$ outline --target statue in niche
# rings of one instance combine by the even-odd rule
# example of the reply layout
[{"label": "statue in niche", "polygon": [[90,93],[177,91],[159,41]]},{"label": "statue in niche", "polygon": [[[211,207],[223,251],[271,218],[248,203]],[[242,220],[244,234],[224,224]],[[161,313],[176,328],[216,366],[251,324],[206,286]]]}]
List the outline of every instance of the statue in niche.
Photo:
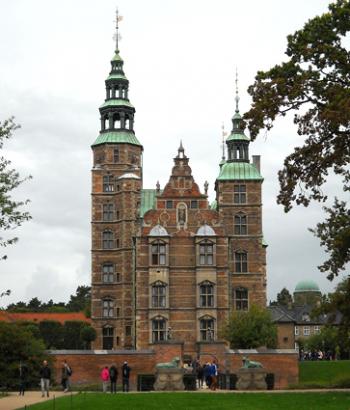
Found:
[{"label": "statue in niche", "polygon": [[183,225],[184,224],[186,223],[186,206],[185,204],[181,204],[178,206],[177,213],[177,217],[178,223]]}]

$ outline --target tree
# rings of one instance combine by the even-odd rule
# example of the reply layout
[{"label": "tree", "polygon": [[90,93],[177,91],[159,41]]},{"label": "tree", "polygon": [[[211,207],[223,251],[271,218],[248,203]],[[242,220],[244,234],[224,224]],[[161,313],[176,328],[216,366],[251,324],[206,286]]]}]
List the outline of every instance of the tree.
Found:
[{"label": "tree", "polygon": [[[262,129],[270,130],[277,117],[284,116],[289,112],[295,112],[294,121],[298,129],[298,134],[306,137],[303,146],[297,148],[285,159],[283,169],[279,171],[280,191],[276,201],[283,205],[286,213],[290,210],[294,204],[308,206],[311,200],[323,202],[328,199],[323,187],[331,171],[342,179],[344,191],[350,191],[350,76],[349,53],[344,44],[345,37],[350,29],[350,2],[346,0],[338,0],[329,5],[329,12],[308,21],[303,28],[288,36],[288,43],[286,53],[288,60],[265,72],[259,71],[256,76],[254,84],[247,89],[253,100],[251,109],[244,115],[253,141]],[[326,274],[331,281],[341,271],[350,260],[350,214],[345,203],[338,201],[336,197],[333,207],[325,209],[329,217],[312,231],[330,256],[328,260],[318,268]]]},{"label": "tree", "polygon": [[221,336],[225,339],[230,342],[231,348],[240,348],[245,349],[256,348],[261,346],[265,346],[271,348],[275,348],[277,344],[277,327],[272,321],[269,310],[253,305],[249,311],[234,311],[230,317],[227,323],[221,331]]},{"label": "tree", "polygon": [[320,334],[315,334],[309,337],[304,339],[304,345],[308,351],[316,351],[320,350],[324,352],[330,351],[334,354],[339,343],[338,338],[338,332],[336,328],[331,326],[327,326],[322,328]]},{"label": "tree", "polygon": [[96,331],[95,329],[88,325],[82,328],[80,332],[80,338],[84,344],[84,347],[87,349],[91,348],[91,342],[93,342],[96,338]]},{"label": "tree", "polygon": [[84,327],[88,326],[85,322],[81,321],[66,321],[64,324],[63,328],[64,340],[63,345],[65,349],[83,349],[84,347],[84,343],[80,336],[81,336],[81,332]]},{"label": "tree", "polygon": [[76,290],[76,295],[71,295],[70,298],[69,302],[67,304],[67,308],[71,311],[76,312],[80,311],[84,311],[89,318],[90,307],[91,303],[91,287],[89,286],[79,286]]},{"label": "tree", "polygon": [[[20,201],[13,200],[10,194],[13,190],[17,188],[25,181],[31,177],[29,177],[22,179],[17,171],[9,168],[11,162],[1,155],[0,160],[0,230],[2,234],[0,238],[0,246],[6,247],[17,242],[18,238],[11,235],[8,238],[3,236],[5,231],[13,230],[17,227],[21,226],[23,222],[32,219],[29,213],[22,210],[22,207],[27,204],[30,200]],[[0,120],[0,150],[2,149],[5,141],[11,138],[14,131],[20,127],[14,123],[14,118],[12,117],[2,122]],[[6,259],[7,255],[3,255],[0,259]]]},{"label": "tree", "polygon": [[11,323],[0,322],[0,386],[5,387],[14,387],[18,385],[18,369],[20,362],[28,367],[28,383],[33,386],[37,384],[39,377],[39,371],[42,361],[47,358],[44,351],[45,347],[41,339],[36,339],[28,328]]},{"label": "tree", "polygon": [[293,299],[292,296],[288,290],[284,287],[277,295],[277,300],[274,302],[270,303],[271,306],[277,305],[281,306],[285,306],[287,307],[293,303]]},{"label": "tree", "polygon": [[51,320],[45,320],[39,323],[39,328],[41,337],[43,340],[47,349],[59,349],[63,347],[63,342],[64,338],[63,327],[61,323],[57,321]]}]

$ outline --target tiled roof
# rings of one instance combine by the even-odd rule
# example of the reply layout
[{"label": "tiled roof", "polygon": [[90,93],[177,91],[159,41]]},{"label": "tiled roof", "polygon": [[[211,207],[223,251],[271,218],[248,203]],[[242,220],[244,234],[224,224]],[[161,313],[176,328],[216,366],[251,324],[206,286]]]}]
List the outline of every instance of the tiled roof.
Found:
[{"label": "tiled roof", "polygon": [[86,317],[83,312],[77,312],[57,313],[35,312],[22,312],[24,313],[16,312],[0,311],[0,321],[11,322],[25,321],[40,322],[46,320],[58,321],[63,324],[67,321],[83,321],[87,323],[91,323],[91,319]]},{"label": "tiled roof", "polygon": [[275,323],[293,323],[302,325],[306,325],[310,324],[315,325],[320,325],[329,323],[332,324],[339,324],[341,320],[341,316],[340,312],[336,312],[335,316],[329,315],[325,315],[323,314],[316,317],[312,316],[312,312],[314,308],[312,305],[294,306],[289,308],[285,306],[277,305],[279,306],[269,306],[268,309],[271,313],[272,319]]}]

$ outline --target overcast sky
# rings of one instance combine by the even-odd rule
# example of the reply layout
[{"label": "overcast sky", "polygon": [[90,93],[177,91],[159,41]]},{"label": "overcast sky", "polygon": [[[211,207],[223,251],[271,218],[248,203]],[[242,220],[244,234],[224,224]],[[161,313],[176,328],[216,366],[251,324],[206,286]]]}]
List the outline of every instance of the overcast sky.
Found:
[{"label": "overcast sky", "polygon": [[[0,120],[14,115],[22,127],[6,146],[6,154],[23,176],[30,174],[34,177],[17,190],[17,198],[31,198],[30,211],[34,219],[16,231],[20,242],[7,250],[8,260],[0,262],[0,290],[11,289],[13,294],[0,302],[4,304],[37,296],[42,299],[67,300],[79,284],[90,284],[90,172],[92,161],[90,146],[98,135],[100,122],[98,108],[104,100],[104,81],[108,74],[114,49],[113,35],[116,3],[110,0],[0,0]],[[130,99],[136,108],[135,132],[144,147],[144,188],[154,188],[158,178],[162,187],[167,182],[172,166],[172,160],[182,138],[195,178],[201,187],[208,179],[210,196],[214,199],[214,183],[219,171],[218,165],[221,155],[221,123],[230,131],[234,105],[234,78],[236,65],[239,73],[240,109],[242,113],[250,108],[250,100],[246,91],[257,71],[267,69],[283,60],[287,35],[302,27],[306,20],[327,10],[328,1],[322,0],[247,0],[243,1],[213,0],[119,0],[118,7],[124,19],[121,23],[122,40],[120,46],[126,74],[130,82]],[[250,154],[262,154],[264,235],[268,245],[268,299],[273,298],[284,285],[292,292],[298,281],[306,278],[316,280],[323,292],[331,290],[336,282],[330,283],[316,268],[326,257],[318,242],[307,229],[323,218],[320,204],[294,209],[287,215],[276,203],[278,188],[277,171],[292,148],[303,143],[290,118],[283,118],[267,136],[262,136],[250,146]],[[333,180],[326,189],[336,194],[340,187]]]}]

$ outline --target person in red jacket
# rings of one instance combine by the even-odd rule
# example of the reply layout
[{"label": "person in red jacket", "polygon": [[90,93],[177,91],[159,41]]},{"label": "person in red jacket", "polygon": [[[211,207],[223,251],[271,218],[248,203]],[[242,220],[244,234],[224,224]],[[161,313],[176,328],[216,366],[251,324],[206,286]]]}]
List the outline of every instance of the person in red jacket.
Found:
[{"label": "person in red jacket", "polygon": [[109,371],[108,366],[105,366],[102,371],[101,374],[101,378],[102,382],[103,392],[106,393],[108,389],[109,377]]}]

